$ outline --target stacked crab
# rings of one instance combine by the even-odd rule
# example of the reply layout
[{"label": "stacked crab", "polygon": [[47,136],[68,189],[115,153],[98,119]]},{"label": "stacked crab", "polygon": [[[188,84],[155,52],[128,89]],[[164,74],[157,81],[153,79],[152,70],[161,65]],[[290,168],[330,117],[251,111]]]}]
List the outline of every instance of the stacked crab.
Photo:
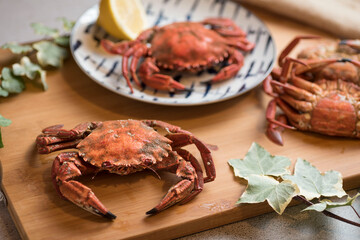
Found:
[{"label": "stacked crab", "polygon": [[[359,105],[360,95],[360,42],[357,40],[345,40],[337,42],[327,43],[322,43],[305,49],[299,53],[297,58],[286,57],[290,52],[298,43],[302,39],[315,39],[320,37],[314,36],[298,36],[284,49],[279,57],[279,68],[275,68],[270,75],[265,80],[263,85],[266,93],[274,98],[269,102],[266,113],[266,117],[269,123],[266,132],[269,139],[278,144],[283,145],[281,133],[284,128],[295,129],[303,131],[310,131],[333,136],[340,136],[360,138]],[[276,115],[277,106],[282,110],[284,114]]]}]

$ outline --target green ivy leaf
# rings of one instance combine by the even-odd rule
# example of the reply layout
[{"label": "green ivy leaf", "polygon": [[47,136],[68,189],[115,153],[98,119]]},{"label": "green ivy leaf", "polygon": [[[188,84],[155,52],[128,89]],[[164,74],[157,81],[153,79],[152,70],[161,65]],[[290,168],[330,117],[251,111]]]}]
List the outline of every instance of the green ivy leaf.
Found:
[{"label": "green ivy leaf", "polygon": [[0,148],[3,148],[4,146],[2,141],[1,128],[0,129]]},{"label": "green ivy leaf", "polygon": [[3,89],[9,93],[19,93],[23,91],[25,87],[24,83],[22,78],[14,75],[10,69],[6,67],[5,66],[2,70],[2,73],[1,78],[2,76],[1,86]]},{"label": "green ivy leaf", "polygon": [[54,43],[47,41],[41,41],[34,44],[33,45],[34,48],[38,51],[37,54],[37,58],[39,62],[42,66],[47,66],[49,65],[55,67],[61,67],[64,59],[66,58],[68,54],[66,49],[60,47]]},{"label": "green ivy leaf", "polygon": [[46,80],[46,71],[42,70],[39,71],[40,75],[40,80],[43,87],[43,89],[45,92],[48,88],[48,86]]},{"label": "green ivy leaf", "polygon": [[40,23],[32,23],[31,26],[34,30],[36,34],[48,36],[53,37],[57,37],[59,35],[59,31],[56,29],[48,27]]},{"label": "green ivy leaf", "polygon": [[[0,115],[0,127],[4,127],[10,126],[9,125],[13,122],[9,119],[7,119]],[[0,129],[0,148],[3,148],[4,146],[2,140],[1,132],[1,128]]]},{"label": "green ivy leaf", "polygon": [[289,158],[281,156],[273,156],[262,147],[256,143],[253,143],[251,146],[244,159],[232,159],[228,161],[229,165],[230,165],[234,168],[234,172],[236,176],[247,179],[251,174],[263,175],[280,176],[286,174],[290,174],[290,169],[291,161]]},{"label": "green ivy leaf", "polygon": [[38,77],[40,77],[40,81],[42,85],[44,90],[47,90],[48,87],[46,81],[46,71],[42,70],[42,69],[38,64],[32,63],[30,59],[29,58],[25,56],[20,60],[20,64],[16,63],[17,64],[13,64],[13,71],[14,75],[19,76],[25,76],[30,79],[33,80]]},{"label": "green ivy leaf", "polygon": [[71,31],[74,25],[75,25],[75,21],[71,21],[67,19],[64,17],[58,19],[61,20],[63,24],[63,29],[66,31]]},{"label": "green ivy leaf", "polygon": [[65,47],[69,46],[70,40],[68,36],[61,36],[54,38],[54,41],[55,43]]},{"label": "green ivy leaf", "polygon": [[14,75],[19,76],[25,76],[30,79],[33,80],[35,79],[41,70],[41,68],[38,64],[32,63],[30,59],[27,57],[25,56],[21,58],[20,63],[13,64],[13,67],[12,65]]},{"label": "green ivy leaf", "polygon": [[292,199],[293,197],[297,195],[299,191],[297,187],[290,181],[283,181],[280,183],[273,178],[272,177],[255,175],[249,175],[247,179],[248,181],[248,185],[245,191],[238,201],[237,203],[258,203],[263,202],[266,200],[269,204],[278,214],[282,214],[285,209]]},{"label": "green ivy leaf", "polygon": [[2,97],[6,97],[10,94],[0,86],[0,96]]},{"label": "green ivy leaf", "polygon": [[6,127],[8,126],[13,122],[9,119],[7,119],[1,115],[0,116],[0,127]]},{"label": "green ivy leaf", "polygon": [[350,197],[348,196],[346,201],[340,202],[333,202],[327,199],[325,199],[319,202],[308,207],[301,211],[303,211],[314,210],[320,212],[333,208],[345,206],[351,206],[352,204],[359,195],[360,197],[360,193],[357,193],[354,197]]},{"label": "green ivy leaf", "polygon": [[14,42],[9,42],[11,43],[7,43],[2,46],[3,49],[8,49],[12,52],[16,54],[20,54],[29,52],[33,50],[34,49],[30,46],[28,45],[19,45],[18,43]]},{"label": "green ivy leaf", "polygon": [[306,199],[310,200],[314,198],[318,198],[321,196],[331,197],[335,196],[340,197],[347,195],[346,194],[342,187],[342,178],[340,173],[336,171],[328,171],[322,174],[320,173],[321,172],[305,160],[299,158],[296,163],[295,168],[294,175],[284,175],[283,178],[291,181],[295,183],[299,187],[300,191],[300,195],[304,196]]}]

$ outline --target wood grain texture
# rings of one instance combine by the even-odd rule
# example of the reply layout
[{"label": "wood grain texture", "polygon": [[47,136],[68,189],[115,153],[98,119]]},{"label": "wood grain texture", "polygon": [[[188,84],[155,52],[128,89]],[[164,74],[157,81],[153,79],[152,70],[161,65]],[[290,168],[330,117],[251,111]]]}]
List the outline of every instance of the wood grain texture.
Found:
[{"label": "wood grain texture", "polygon": [[[316,134],[291,131],[284,132],[285,147],[279,147],[269,141],[264,134],[266,124],[264,116],[266,105],[269,99],[259,88],[255,89],[244,95],[231,100],[204,106],[182,107],[172,107],[153,105],[132,100],[115,94],[103,88],[92,81],[78,68],[73,59],[69,59],[60,71],[48,73],[49,90],[44,92],[28,83],[26,91],[16,96],[0,99],[0,113],[14,122],[10,126],[2,129],[5,148],[0,150],[0,158],[4,172],[2,185],[9,202],[9,209],[23,239],[119,239],[126,238],[167,239],[185,235],[228,223],[258,215],[272,210],[265,204],[235,206],[234,204],[245,189],[245,183],[234,177],[232,169],[228,166],[227,161],[232,158],[242,158],[254,140],[273,154],[289,156],[294,162],[298,156],[306,159],[323,171],[333,169],[342,173],[346,190],[360,186],[360,177],[359,140],[329,137]],[[99,174],[93,179],[84,177],[80,180],[90,187],[109,210],[119,217],[111,222],[90,214],[71,203],[59,198],[52,186],[50,172],[52,161],[57,153],[46,155],[37,155],[35,148],[35,138],[43,128],[54,124],[63,123],[68,129],[83,121],[98,121],[129,118],[134,119],[158,119],[172,123],[192,132],[204,142],[218,145],[220,150],[212,152],[218,173],[215,181],[205,184],[204,191],[193,200],[185,205],[175,206],[155,216],[147,217],[144,213],[154,207],[176,179],[170,174],[162,173],[160,181],[152,172],[144,172],[124,177],[107,174]],[[269,27],[276,41],[278,52],[295,36],[301,34],[311,34],[326,35],[315,30],[261,11],[255,8],[251,8]],[[188,148],[198,156],[194,147]],[[9,57],[2,52],[1,59]]]}]

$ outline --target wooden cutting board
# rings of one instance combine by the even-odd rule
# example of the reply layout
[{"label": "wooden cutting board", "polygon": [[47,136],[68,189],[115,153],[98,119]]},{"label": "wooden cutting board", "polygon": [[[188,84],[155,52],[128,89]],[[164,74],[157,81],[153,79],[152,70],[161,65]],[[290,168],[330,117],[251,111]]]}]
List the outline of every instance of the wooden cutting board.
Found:
[{"label": "wooden cutting board", "polygon": [[[284,132],[285,146],[280,147],[270,142],[263,133],[266,125],[264,116],[266,105],[269,99],[259,88],[255,89],[244,95],[228,101],[203,106],[183,107],[173,107],[153,105],[132,100],[115,94],[96,84],[83,73],[72,59],[68,59],[60,71],[48,73],[49,91],[43,92],[28,83],[26,91],[16,96],[0,99],[0,113],[14,122],[10,126],[2,129],[5,148],[0,150],[0,158],[3,168],[3,178],[2,187],[8,200],[8,207],[21,235],[25,239],[118,239],[127,238],[150,239],[167,239],[185,235],[261,214],[272,210],[265,204],[235,206],[235,203],[245,189],[245,182],[234,177],[232,169],[228,166],[227,161],[232,158],[243,158],[252,142],[256,141],[273,154],[288,156],[294,160],[298,157],[306,158],[322,171],[333,169],[343,173],[345,190],[360,187],[360,152],[358,140],[328,137],[316,134],[290,131]],[[68,129],[83,121],[97,121],[129,118],[136,119],[158,119],[172,123],[192,132],[205,142],[219,145],[219,150],[213,152],[217,173],[216,181],[205,184],[204,191],[188,204],[173,207],[155,216],[147,217],[144,213],[156,205],[175,180],[171,174],[162,173],[160,181],[152,172],[145,172],[123,177],[109,174],[99,174],[93,179],[83,177],[82,182],[91,187],[100,199],[118,218],[114,221],[108,221],[93,215],[68,202],[59,198],[52,186],[50,175],[50,169],[56,153],[45,155],[37,155],[35,147],[35,138],[43,128],[54,124],[63,123]],[[311,28],[263,12],[257,9],[252,9],[269,27],[274,37],[279,52],[294,36],[301,34],[311,34],[326,35]],[[1,52],[2,60],[10,56]],[[194,148],[190,149],[198,157]]]}]

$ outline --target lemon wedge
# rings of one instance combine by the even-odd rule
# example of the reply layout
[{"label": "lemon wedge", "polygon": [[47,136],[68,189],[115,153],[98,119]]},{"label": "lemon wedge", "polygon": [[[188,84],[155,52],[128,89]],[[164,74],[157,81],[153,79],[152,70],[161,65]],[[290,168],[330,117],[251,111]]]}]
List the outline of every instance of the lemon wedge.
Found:
[{"label": "lemon wedge", "polygon": [[136,38],[146,27],[146,16],[145,11],[142,5],[141,0],[101,0],[99,6],[99,16],[97,22],[97,24],[104,28],[109,34],[117,38],[122,39],[132,40]]}]

